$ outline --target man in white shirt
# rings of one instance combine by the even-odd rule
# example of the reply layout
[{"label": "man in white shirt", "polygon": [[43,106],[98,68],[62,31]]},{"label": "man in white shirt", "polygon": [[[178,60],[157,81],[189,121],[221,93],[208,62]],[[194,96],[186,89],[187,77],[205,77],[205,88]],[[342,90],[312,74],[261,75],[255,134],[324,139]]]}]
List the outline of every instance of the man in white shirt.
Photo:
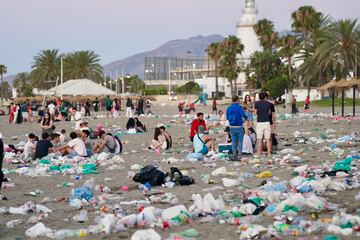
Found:
[{"label": "man in white shirt", "polygon": [[50,104],[48,106],[49,112],[52,118],[53,120],[54,118],[56,106],[52,103],[54,102],[50,102]]},{"label": "man in white shirt", "polygon": [[71,132],[69,136],[70,136],[71,140],[64,146],[60,149],[61,154],[64,155],[69,155],[70,157],[79,156],[87,156],[87,153],[85,143],[78,137],[77,133],[73,132]]}]

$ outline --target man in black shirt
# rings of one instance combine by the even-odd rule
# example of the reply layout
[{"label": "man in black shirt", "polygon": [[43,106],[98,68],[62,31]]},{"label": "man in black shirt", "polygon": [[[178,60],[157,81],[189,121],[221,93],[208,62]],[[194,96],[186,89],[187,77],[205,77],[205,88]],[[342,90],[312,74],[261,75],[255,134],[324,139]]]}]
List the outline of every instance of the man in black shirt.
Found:
[{"label": "man in black shirt", "polygon": [[89,116],[90,117],[91,116],[90,112],[91,102],[90,104],[90,99],[87,99],[86,103],[85,101],[85,117]]},{"label": "man in black shirt", "polygon": [[262,155],[262,143],[264,136],[266,140],[268,157],[272,156],[271,155],[271,139],[270,141],[271,133],[271,128],[270,123],[272,119],[271,114],[272,116],[272,109],[274,109],[273,104],[266,100],[266,93],[262,92],[258,95],[260,100],[255,103],[255,110],[254,114],[257,115],[257,120],[256,131],[258,142],[257,140],[258,146],[258,155],[261,159]]},{"label": "man in black shirt", "polygon": [[48,133],[43,133],[42,136],[42,140],[39,140],[36,145],[35,151],[35,155],[34,159],[40,159],[48,155],[50,150],[51,153],[53,150],[53,145],[49,139],[49,137],[50,137]]}]

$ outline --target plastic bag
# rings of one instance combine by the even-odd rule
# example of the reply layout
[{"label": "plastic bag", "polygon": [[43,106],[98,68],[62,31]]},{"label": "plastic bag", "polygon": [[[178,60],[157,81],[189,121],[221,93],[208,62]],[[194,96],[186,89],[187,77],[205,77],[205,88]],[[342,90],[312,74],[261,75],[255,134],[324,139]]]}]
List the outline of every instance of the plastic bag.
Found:
[{"label": "plastic bag", "polygon": [[52,230],[50,228],[46,228],[44,224],[40,222],[41,223],[38,223],[32,227],[26,230],[25,235],[31,238],[45,237],[47,234],[52,233]]},{"label": "plastic bag", "polygon": [[131,238],[131,240],[161,240],[161,236],[153,229],[149,229],[145,230],[139,230],[134,233]]}]

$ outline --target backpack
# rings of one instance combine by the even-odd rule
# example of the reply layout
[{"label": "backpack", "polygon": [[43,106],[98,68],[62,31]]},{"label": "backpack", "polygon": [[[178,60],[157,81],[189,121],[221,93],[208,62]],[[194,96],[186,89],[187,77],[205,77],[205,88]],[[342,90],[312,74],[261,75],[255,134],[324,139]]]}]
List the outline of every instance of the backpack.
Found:
[{"label": "backpack", "polygon": [[106,145],[109,150],[110,153],[116,154],[120,154],[122,151],[122,143],[118,136],[112,136],[114,140],[115,144],[114,148],[111,148],[107,145]]},{"label": "backpack", "polygon": [[183,175],[181,171],[176,167],[171,167],[169,172],[166,175],[170,180],[182,186],[185,185],[191,185],[195,183],[194,179],[189,176]]},{"label": "backpack", "polygon": [[136,174],[133,178],[133,181],[138,182],[144,184],[148,182],[149,182],[151,186],[160,186],[164,183],[165,175],[162,171],[158,170],[158,168],[153,165],[148,165],[146,166],[140,170],[140,172]]}]

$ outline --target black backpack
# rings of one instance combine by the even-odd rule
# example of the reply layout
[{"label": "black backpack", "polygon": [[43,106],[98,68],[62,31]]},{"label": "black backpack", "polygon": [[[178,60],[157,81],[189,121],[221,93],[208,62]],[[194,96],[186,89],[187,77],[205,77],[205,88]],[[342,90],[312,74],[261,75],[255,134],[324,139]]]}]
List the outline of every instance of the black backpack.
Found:
[{"label": "black backpack", "polygon": [[182,186],[185,185],[191,185],[195,183],[194,179],[189,176],[183,175],[181,171],[176,167],[171,167],[170,170],[171,171],[167,173],[167,177],[169,177],[171,181],[172,181]]},{"label": "black backpack", "polygon": [[148,182],[149,182],[151,186],[160,186],[164,183],[165,175],[162,171],[158,170],[158,168],[153,165],[148,165],[146,166],[140,170],[140,172],[136,174],[133,178],[134,181],[137,182],[144,184]]}]

